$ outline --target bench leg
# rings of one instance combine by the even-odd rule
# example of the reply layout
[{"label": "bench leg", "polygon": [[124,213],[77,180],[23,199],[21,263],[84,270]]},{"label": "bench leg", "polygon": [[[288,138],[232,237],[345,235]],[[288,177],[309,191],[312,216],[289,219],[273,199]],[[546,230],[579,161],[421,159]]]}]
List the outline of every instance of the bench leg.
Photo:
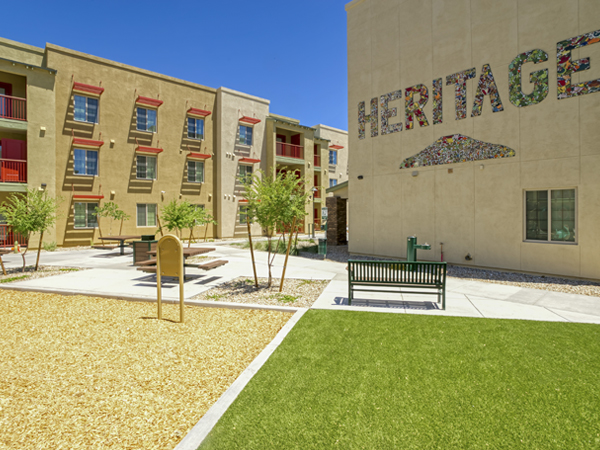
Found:
[{"label": "bench leg", "polygon": [[446,304],[446,299],[445,284],[444,287],[442,289],[442,310],[444,310],[446,309],[445,302]]},{"label": "bench leg", "polygon": [[348,305],[351,306],[353,294],[352,296],[352,286],[351,282],[349,282],[348,289],[349,289],[348,300]]}]

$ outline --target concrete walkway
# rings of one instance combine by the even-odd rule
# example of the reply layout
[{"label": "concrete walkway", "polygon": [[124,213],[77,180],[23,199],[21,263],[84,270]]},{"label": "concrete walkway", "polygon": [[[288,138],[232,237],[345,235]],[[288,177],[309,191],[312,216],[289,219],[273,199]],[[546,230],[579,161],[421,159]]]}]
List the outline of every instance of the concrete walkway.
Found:
[{"label": "concrete walkway", "polygon": [[[446,311],[439,310],[431,295],[423,296],[411,294],[363,293],[348,306],[348,293],[346,264],[291,256],[289,260],[286,274],[286,278],[332,280],[312,308],[395,313],[420,314],[593,323],[600,324],[600,297],[568,294],[453,278],[447,280],[447,290]],[[42,253],[40,263],[44,265],[79,267],[88,269],[55,276],[11,283],[1,286],[8,289],[15,288],[69,294],[81,294],[156,300],[156,276],[138,271],[132,264],[131,250],[123,256],[103,250],[81,250],[49,252]],[[253,277],[249,250],[230,247],[217,243],[204,245],[218,248],[208,255],[228,260],[229,264],[207,272],[187,267],[185,273],[191,277],[185,284],[185,296],[186,300],[215,286],[238,277]],[[163,295],[165,299],[178,300],[178,291],[176,282],[163,283]],[[266,253],[257,252],[257,271],[259,277],[267,277]],[[21,267],[21,256],[10,254],[3,257],[6,267]],[[280,277],[284,256],[277,255],[273,271],[273,277]],[[34,264],[36,254],[32,253],[28,255],[28,264]]]}]

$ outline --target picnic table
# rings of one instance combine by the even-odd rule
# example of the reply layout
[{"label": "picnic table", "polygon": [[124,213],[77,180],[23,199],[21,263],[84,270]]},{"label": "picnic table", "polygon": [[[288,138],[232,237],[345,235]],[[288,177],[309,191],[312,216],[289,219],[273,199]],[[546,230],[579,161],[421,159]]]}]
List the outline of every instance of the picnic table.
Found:
[{"label": "picnic table", "polygon": [[98,239],[109,241],[119,241],[120,255],[124,255],[124,253],[125,241],[130,240],[141,239],[141,236],[137,235],[118,235],[114,236],[107,236],[101,237]]},{"label": "picnic table", "polygon": [[[190,247],[188,248],[183,248],[183,255],[184,259],[187,259],[188,257],[195,256],[210,252],[216,250],[216,248],[196,247]],[[148,251],[148,255],[150,255],[156,258],[157,250],[155,249],[153,250]]]},{"label": "picnic table", "polygon": [[[137,269],[146,272],[155,272],[156,270],[157,258],[156,260],[157,250],[154,249],[147,252],[151,259],[135,263],[136,266],[141,266]],[[216,250],[216,248],[198,247],[190,247],[188,248],[183,248],[183,256],[184,260],[190,257],[208,253]],[[215,260],[217,261],[212,261],[202,264],[185,264],[185,266],[191,266],[199,268],[199,269],[208,270],[221,266],[229,262],[225,260]]]}]

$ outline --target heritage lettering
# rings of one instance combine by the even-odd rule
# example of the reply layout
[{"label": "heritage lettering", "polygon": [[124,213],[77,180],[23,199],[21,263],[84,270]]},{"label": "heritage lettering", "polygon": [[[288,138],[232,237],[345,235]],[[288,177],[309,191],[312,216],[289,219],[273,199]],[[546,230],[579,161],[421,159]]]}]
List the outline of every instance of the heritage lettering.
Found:
[{"label": "heritage lettering", "polygon": [[[562,99],[600,92],[600,79],[576,83],[572,83],[572,74],[590,69],[590,59],[585,57],[577,60],[572,59],[572,50],[600,42],[600,29],[593,32],[574,37],[557,43],[557,99]],[[529,81],[533,86],[532,92],[528,94],[523,92],[522,68],[529,63],[538,64],[548,61],[548,54],[539,48],[517,55],[508,67],[509,89],[509,101],[513,106],[522,107],[538,104],[547,97],[549,91],[548,68],[530,72]],[[402,131],[403,127],[402,119],[397,123],[390,123],[390,119],[398,115],[396,107],[389,107],[390,102],[401,99],[402,90],[397,90],[380,96],[379,101],[377,97],[370,100],[370,114],[366,114],[365,102],[358,103],[358,121],[359,139],[365,139],[366,122],[370,122],[371,138],[379,135],[379,114],[381,114],[381,135]],[[497,84],[489,64],[484,64],[481,69],[476,92],[471,112],[471,118],[481,115],[485,96],[489,98],[493,112],[500,112],[504,110]],[[405,130],[414,129],[414,122],[418,121],[420,127],[430,126],[424,111],[429,97],[429,89],[421,83],[405,89]],[[454,86],[455,120],[461,120],[467,118],[467,80],[476,78],[476,68],[471,68],[446,76],[446,86]],[[442,100],[442,77],[432,81],[433,110],[432,115],[434,125],[443,123]]]}]

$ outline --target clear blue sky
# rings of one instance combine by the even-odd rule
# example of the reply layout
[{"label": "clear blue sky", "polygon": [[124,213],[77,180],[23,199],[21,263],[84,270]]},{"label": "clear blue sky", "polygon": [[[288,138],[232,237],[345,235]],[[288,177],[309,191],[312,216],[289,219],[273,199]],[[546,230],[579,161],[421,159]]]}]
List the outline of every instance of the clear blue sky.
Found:
[{"label": "clear blue sky", "polygon": [[46,42],[216,88],[222,86],[269,99],[271,112],[299,119],[302,124],[310,126],[320,123],[347,130],[347,65],[345,4],[350,0],[250,1],[150,1],[112,0],[96,2],[80,1],[49,1],[31,0],[22,5],[27,9],[26,20],[4,19],[0,36],[43,48]]}]

